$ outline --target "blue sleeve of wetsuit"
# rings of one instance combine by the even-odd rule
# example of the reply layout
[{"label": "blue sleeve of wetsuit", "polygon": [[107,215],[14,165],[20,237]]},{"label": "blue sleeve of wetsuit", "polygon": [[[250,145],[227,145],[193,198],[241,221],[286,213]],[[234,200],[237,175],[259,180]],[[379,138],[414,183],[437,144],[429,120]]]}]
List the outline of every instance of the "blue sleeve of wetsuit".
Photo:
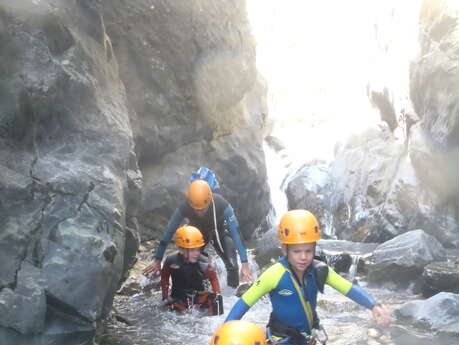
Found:
[{"label": "blue sleeve of wetsuit", "polygon": [[378,303],[361,288],[353,284],[349,281],[345,279],[338,274],[330,267],[328,267],[328,274],[326,279],[326,283],[344,295],[348,297],[357,303],[367,308],[372,309]]},{"label": "blue sleeve of wetsuit", "polygon": [[230,233],[240,257],[241,262],[248,262],[246,249],[242,241],[238,229],[238,222],[236,217],[234,214],[232,207],[228,205],[224,212],[224,217],[228,225]]},{"label": "blue sleeve of wetsuit", "polygon": [[170,219],[167,226],[167,230],[159,244],[156,250],[155,254],[155,258],[161,260],[167,247],[181,222],[182,222],[183,218],[183,217],[180,211],[180,208],[177,208]]},{"label": "blue sleeve of wetsuit", "polygon": [[347,298],[348,297],[359,304],[369,309],[372,309],[376,304],[377,306],[378,302],[370,296],[362,289],[358,286],[354,285],[352,287],[347,294]]},{"label": "blue sleeve of wetsuit", "polygon": [[233,320],[240,320],[249,309],[250,308],[248,304],[244,302],[244,301],[241,297],[234,305],[225,320],[225,322]]}]

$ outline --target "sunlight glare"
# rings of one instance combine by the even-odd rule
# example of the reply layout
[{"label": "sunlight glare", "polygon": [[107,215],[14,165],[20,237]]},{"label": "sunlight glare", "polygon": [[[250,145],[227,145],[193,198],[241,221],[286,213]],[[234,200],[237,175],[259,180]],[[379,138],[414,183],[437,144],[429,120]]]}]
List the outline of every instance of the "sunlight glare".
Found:
[{"label": "sunlight glare", "polygon": [[[408,63],[417,55],[417,26],[420,1],[399,2],[395,1],[362,0],[351,2],[335,0],[311,1],[289,0],[280,1],[268,0],[247,0],[248,13],[257,43],[257,68],[268,82],[268,104],[270,115],[274,122],[273,135],[279,137],[285,145],[303,152],[298,154],[304,156],[304,148],[314,145],[316,156],[321,148],[321,155],[329,156],[337,137],[380,120],[379,112],[371,106],[367,96],[367,85],[382,88],[387,86],[401,94],[408,94]],[[395,99],[394,103],[402,107],[406,99]]]}]

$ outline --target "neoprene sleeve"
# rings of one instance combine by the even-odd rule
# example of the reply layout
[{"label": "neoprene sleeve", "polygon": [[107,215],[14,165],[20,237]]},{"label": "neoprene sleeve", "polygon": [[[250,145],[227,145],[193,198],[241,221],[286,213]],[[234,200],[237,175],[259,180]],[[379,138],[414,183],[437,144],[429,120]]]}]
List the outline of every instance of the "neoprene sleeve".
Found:
[{"label": "neoprene sleeve", "polygon": [[248,262],[246,249],[242,241],[238,229],[238,222],[236,217],[234,214],[232,207],[228,205],[224,212],[224,217],[228,225],[230,233],[240,257],[241,262]]},{"label": "neoprene sleeve", "polygon": [[167,226],[167,230],[159,244],[156,250],[155,254],[155,258],[159,260],[161,260],[163,257],[168,244],[169,244],[173,237],[177,228],[178,228],[183,218],[179,208],[177,208],[173,214]]}]

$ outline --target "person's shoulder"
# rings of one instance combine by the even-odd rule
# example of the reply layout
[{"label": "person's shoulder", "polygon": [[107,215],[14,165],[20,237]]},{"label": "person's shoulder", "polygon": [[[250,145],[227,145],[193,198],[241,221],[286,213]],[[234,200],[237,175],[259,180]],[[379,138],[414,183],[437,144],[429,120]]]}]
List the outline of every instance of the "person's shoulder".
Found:
[{"label": "person's shoulder", "polygon": [[211,261],[209,257],[202,254],[201,254],[199,258],[198,257],[198,262],[197,262],[200,268],[203,272],[207,272],[208,270],[213,271],[215,271],[215,268]]},{"label": "person's shoulder", "polygon": [[328,269],[328,267],[329,267],[327,263],[319,259],[315,258],[313,261],[313,267],[317,269]]},{"label": "person's shoulder", "polygon": [[313,263],[313,267],[315,275],[317,285],[320,292],[323,293],[324,291],[324,287],[325,283],[327,280],[330,269],[330,268],[327,263],[324,262],[320,260],[314,259]]},{"label": "person's shoulder", "polygon": [[199,262],[208,263],[210,262],[210,258],[207,256],[203,254],[200,254],[199,258],[198,259]]},{"label": "person's shoulder", "polygon": [[221,194],[217,193],[214,192],[213,194],[213,198],[215,202],[218,202],[229,203]]},{"label": "person's shoulder", "polygon": [[214,203],[218,213],[218,211],[225,212],[228,207],[232,207],[229,201],[219,194],[214,193],[213,196]]},{"label": "person's shoulder", "polygon": [[279,262],[277,262],[266,269],[260,276],[254,284],[254,289],[257,290],[261,289],[266,292],[277,288],[278,285],[284,275],[287,272],[284,266]]},{"label": "person's shoulder", "polygon": [[264,277],[268,277],[272,278],[283,275],[286,271],[286,269],[282,262],[278,261],[266,269],[262,274]]},{"label": "person's shoulder", "polygon": [[165,264],[169,264],[178,262],[180,258],[179,257],[179,252],[177,251],[167,256],[165,260]]}]

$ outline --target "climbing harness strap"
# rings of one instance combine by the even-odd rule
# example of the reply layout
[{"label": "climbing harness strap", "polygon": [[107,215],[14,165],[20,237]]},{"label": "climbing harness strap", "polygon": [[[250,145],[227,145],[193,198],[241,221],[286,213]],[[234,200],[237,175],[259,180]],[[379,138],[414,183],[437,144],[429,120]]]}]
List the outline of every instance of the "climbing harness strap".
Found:
[{"label": "climbing harness strap", "polygon": [[300,300],[304,310],[308,324],[309,328],[309,330],[312,330],[314,321],[312,308],[311,307],[309,302],[305,300],[301,289],[298,283],[295,278],[294,274],[290,269],[286,268],[285,268],[290,274],[291,281],[292,281],[295,288],[297,290],[298,296]]},{"label": "climbing harness strap", "polygon": [[216,240],[220,249],[223,254],[224,252],[220,239],[220,237],[219,235],[217,226],[216,213],[215,203],[213,197],[212,198],[213,218],[214,222],[214,229]]}]

